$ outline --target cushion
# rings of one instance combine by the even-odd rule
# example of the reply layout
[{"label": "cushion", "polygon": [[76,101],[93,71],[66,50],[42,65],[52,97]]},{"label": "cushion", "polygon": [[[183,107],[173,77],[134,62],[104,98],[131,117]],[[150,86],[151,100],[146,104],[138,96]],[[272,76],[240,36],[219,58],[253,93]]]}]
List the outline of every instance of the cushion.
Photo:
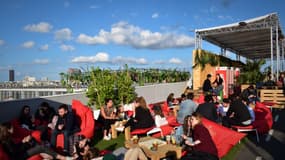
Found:
[{"label": "cushion", "polygon": [[136,135],[145,134],[149,131],[155,127],[148,127],[150,128],[146,128],[136,129],[131,132],[132,135]]}]

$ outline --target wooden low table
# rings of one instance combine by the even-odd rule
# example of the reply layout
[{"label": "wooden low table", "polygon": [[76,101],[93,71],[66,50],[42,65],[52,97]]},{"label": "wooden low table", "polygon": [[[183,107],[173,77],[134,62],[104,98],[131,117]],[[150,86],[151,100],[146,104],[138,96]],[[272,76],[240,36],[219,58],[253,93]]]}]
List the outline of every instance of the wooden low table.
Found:
[{"label": "wooden low table", "polygon": [[[115,122],[119,124],[118,125],[112,124],[111,127],[112,139],[118,138],[117,137],[117,133],[118,131],[116,129],[117,127],[125,125],[127,122],[128,121],[124,120],[123,121],[119,121]],[[121,131],[119,132],[124,132],[124,129]]]},{"label": "wooden low table", "polygon": [[142,142],[149,141],[149,140],[152,141],[158,140],[158,139],[151,137],[144,137],[139,139],[139,143],[138,144],[134,144],[132,140],[129,140],[125,141],[125,147],[127,148],[131,148],[138,147],[142,148],[142,149],[146,155],[146,156],[152,160],[158,160],[165,157],[171,156],[175,156],[176,159],[180,159],[182,154],[182,147],[170,144],[165,144],[159,145],[157,150],[155,151],[151,150],[151,147],[149,146],[142,145]]}]

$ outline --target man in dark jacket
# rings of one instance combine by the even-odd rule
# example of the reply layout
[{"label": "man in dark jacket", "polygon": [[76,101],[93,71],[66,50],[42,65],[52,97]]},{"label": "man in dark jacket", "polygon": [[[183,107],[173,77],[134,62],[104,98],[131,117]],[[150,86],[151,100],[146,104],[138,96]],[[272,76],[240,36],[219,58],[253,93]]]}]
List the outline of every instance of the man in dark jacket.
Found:
[{"label": "man in dark jacket", "polygon": [[212,121],[216,122],[218,118],[217,113],[216,107],[214,103],[213,102],[212,95],[206,95],[204,101],[205,99],[205,103],[199,104],[197,108],[196,112],[200,113],[202,116]]},{"label": "man in dark jacket", "polygon": [[208,73],[207,78],[204,82],[202,88],[202,89],[204,93],[208,93],[212,91],[211,80],[210,81],[211,77],[211,74],[209,74]]},{"label": "man in dark jacket", "polygon": [[64,153],[67,154],[69,153],[69,136],[74,133],[79,131],[80,130],[76,122],[75,115],[74,117],[73,113],[68,111],[68,106],[64,104],[58,108],[58,119],[55,128],[52,132],[51,137],[51,147],[56,148],[57,135],[63,133],[64,135]]},{"label": "man in dark jacket", "polygon": [[242,101],[241,99],[236,99],[238,100],[234,100],[230,105],[229,110],[228,110],[226,115],[223,119],[222,122],[223,126],[230,127],[233,125],[244,126],[250,125],[252,121],[251,120],[250,112],[249,111],[247,107]]}]

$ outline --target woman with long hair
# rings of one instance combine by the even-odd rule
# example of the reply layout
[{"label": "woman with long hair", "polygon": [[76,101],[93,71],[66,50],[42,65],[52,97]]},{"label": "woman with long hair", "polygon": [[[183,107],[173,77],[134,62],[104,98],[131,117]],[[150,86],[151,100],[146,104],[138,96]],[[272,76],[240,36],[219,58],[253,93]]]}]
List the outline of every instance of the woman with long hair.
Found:
[{"label": "woman with long hair", "polygon": [[192,136],[191,121],[190,122],[191,115],[189,115],[185,116],[185,117],[182,125],[177,128],[174,132],[174,134],[176,141],[177,142],[182,145],[183,145],[186,140],[191,141],[192,141]]},{"label": "woman with long hair", "polygon": [[148,128],[154,126],[154,120],[147,106],[147,104],[144,98],[144,97],[140,96],[142,97],[137,97],[134,104],[135,108],[133,116],[125,125],[125,127],[126,127],[130,126],[131,130],[131,131],[135,129],[144,128]]},{"label": "woman with long hair", "polygon": [[166,118],[163,113],[160,105],[155,105],[153,106],[154,118],[156,127],[161,127],[159,126],[167,125],[168,123],[167,119]]},{"label": "woman with long hair", "polygon": [[187,159],[196,160],[218,160],[217,154],[217,149],[213,141],[209,132],[206,127],[202,124],[202,115],[197,112],[194,112],[191,117],[190,119],[191,121],[191,127],[193,131],[193,140],[192,142],[188,140],[185,141],[185,144],[192,147],[194,149],[186,155],[181,158],[181,160],[189,160]]}]

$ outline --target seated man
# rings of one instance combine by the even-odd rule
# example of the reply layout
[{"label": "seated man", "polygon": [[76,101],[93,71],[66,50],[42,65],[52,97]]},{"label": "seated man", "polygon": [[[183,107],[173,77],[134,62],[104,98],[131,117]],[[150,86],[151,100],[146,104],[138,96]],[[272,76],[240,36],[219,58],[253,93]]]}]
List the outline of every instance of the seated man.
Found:
[{"label": "seated man", "polygon": [[64,104],[58,108],[58,119],[55,126],[54,130],[52,131],[51,138],[51,147],[56,148],[57,135],[63,133],[64,135],[64,150],[65,154],[68,154],[69,152],[69,136],[76,132],[77,132],[80,130],[78,126],[77,125],[75,117],[72,112],[68,111],[68,106]]}]

